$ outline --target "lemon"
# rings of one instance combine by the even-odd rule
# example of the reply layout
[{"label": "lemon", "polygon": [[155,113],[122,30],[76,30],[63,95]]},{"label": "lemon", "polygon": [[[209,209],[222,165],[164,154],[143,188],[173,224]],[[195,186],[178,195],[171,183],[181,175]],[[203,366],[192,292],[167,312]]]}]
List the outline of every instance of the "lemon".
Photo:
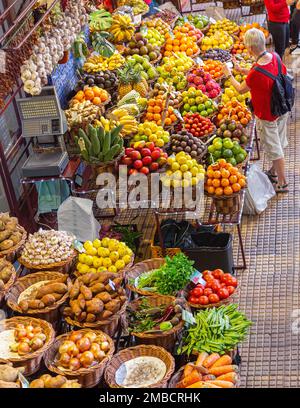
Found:
[{"label": "lemon", "polygon": [[90,268],[89,271],[89,273],[96,273],[97,271],[97,269],[95,268]]},{"label": "lemon", "polygon": [[108,268],[108,272],[113,273],[117,273],[117,268],[113,265]]},{"label": "lemon", "polygon": [[114,251],[110,253],[110,256],[109,256],[113,264],[114,263],[119,259],[119,253],[116,251]]},{"label": "lemon", "polygon": [[83,246],[84,246],[84,249],[87,250],[92,247],[93,247],[93,243],[90,241],[86,241]]},{"label": "lemon", "polygon": [[159,138],[158,140],[157,138],[156,145],[158,147],[163,147],[165,143],[163,139]]},{"label": "lemon", "polygon": [[103,267],[109,268],[112,264],[112,262],[110,258],[106,258],[104,259],[103,260]]},{"label": "lemon", "polygon": [[81,270],[83,266],[83,264],[79,262],[76,267],[79,272],[81,272]]},{"label": "lemon", "polygon": [[97,249],[101,246],[101,241],[99,239],[95,239],[93,242],[93,247]]},{"label": "lemon", "polygon": [[173,162],[171,166],[173,172],[175,172],[180,169],[180,164],[177,162]]},{"label": "lemon", "polygon": [[131,260],[131,256],[129,255],[125,255],[122,259],[126,265],[130,263]]},{"label": "lemon", "polygon": [[87,249],[86,252],[87,255],[93,256],[97,255],[97,249],[93,247],[91,247]]},{"label": "lemon", "polygon": [[195,167],[192,167],[190,171],[192,175],[192,176],[196,176],[197,175],[199,171],[197,167],[193,166]]},{"label": "lemon", "polygon": [[181,172],[185,173],[186,172],[189,170],[189,166],[186,164],[182,164],[180,168]]},{"label": "lemon", "polygon": [[104,272],[108,270],[104,267],[102,266],[98,268],[97,271],[98,272]]},{"label": "lemon", "polygon": [[115,265],[116,269],[119,270],[123,269],[125,266],[125,264],[124,260],[118,260]]},{"label": "lemon", "polygon": [[101,243],[102,247],[107,248],[110,241],[110,239],[106,237],[102,239]]},{"label": "lemon", "polygon": [[182,156],[177,159],[179,160],[177,160],[180,165],[182,165],[186,164],[187,160],[187,158],[183,156]]},{"label": "lemon", "polygon": [[80,271],[78,268],[78,271],[82,274],[88,273],[90,269],[88,265],[83,265],[80,267]]},{"label": "lemon", "polygon": [[104,258],[109,256],[110,252],[108,248],[105,248],[101,247],[98,249],[98,253],[99,257],[100,257]]},{"label": "lemon", "polygon": [[190,170],[193,166],[193,161],[191,160],[187,160],[186,164]]},{"label": "lemon", "polygon": [[126,250],[125,246],[119,245],[117,251],[119,258],[122,257],[126,254]]},{"label": "lemon", "polygon": [[158,139],[156,135],[155,134],[151,134],[153,135],[149,136],[149,141],[152,142],[156,143]]},{"label": "lemon", "polygon": [[80,263],[85,263],[85,254],[83,253],[81,254],[79,254],[78,259]]},{"label": "lemon", "polygon": [[85,260],[85,264],[91,266],[93,263],[93,256],[89,255],[86,255]]},{"label": "lemon", "polygon": [[96,269],[100,267],[101,265],[102,267],[103,262],[103,258],[94,257],[93,261],[93,265]]},{"label": "lemon", "polygon": [[108,246],[110,252],[117,251],[119,243],[117,240],[111,240]]}]

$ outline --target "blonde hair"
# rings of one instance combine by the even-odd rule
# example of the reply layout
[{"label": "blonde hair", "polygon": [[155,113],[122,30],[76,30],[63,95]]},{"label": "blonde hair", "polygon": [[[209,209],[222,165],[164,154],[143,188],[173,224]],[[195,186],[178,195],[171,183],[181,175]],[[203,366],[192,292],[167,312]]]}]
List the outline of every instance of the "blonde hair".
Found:
[{"label": "blonde hair", "polygon": [[252,52],[257,54],[263,52],[266,48],[266,44],[265,37],[264,33],[260,30],[256,28],[252,28],[245,33],[244,40],[245,46]]}]

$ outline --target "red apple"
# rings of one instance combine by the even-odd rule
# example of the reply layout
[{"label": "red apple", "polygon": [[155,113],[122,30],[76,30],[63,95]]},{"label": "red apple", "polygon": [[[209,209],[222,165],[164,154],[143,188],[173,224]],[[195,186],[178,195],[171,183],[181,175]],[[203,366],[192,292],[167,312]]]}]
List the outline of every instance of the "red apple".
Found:
[{"label": "red apple", "polygon": [[146,145],[146,147],[152,151],[154,150],[155,146],[154,142],[147,142]]},{"label": "red apple", "polygon": [[151,154],[151,156],[154,161],[158,160],[161,156],[161,152],[156,150],[154,150]]},{"label": "red apple", "polygon": [[133,165],[135,169],[141,169],[143,167],[143,163],[142,160],[138,160],[134,161]]},{"label": "red apple", "polygon": [[129,171],[129,175],[133,175],[138,174],[138,171],[135,169],[130,169]]},{"label": "red apple", "polygon": [[146,175],[148,175],[150,171],[148,167],[143,167],[140,169],[140,173],[142,173]]},{"label": "red apple", "polygon": [[142,161],[144,165],[144,166],[148,166],[152,163],[152,159],[151,156],[146,156],[144,157],[143,157]]},{"label": "red apple", "polygon": [[142,157],[150,156],[151,154],[151,150],[147,148],[143,148],[141,151],[141,152]]},{"label": "red apple", "polygon": [[125,155],[129,156],[129,154],[133,151],[135,150],[132,148],[126,148],[125,151]]},{"label": "red apple", "polygon": [[133,162],[133,160],[129,157],[124,156],[122,159],[122,164],[124,164],[128,166],[131,166]]},{"label": "red apple", "polygon": [[157,162],[153,162],[150,166],[150,171],[152,172],[156,172],[159,168],[159,164]]},{"label": "red apple", "polygon": [[141,153],[139,151],[135,150],[133,150],[129,155],[129,157],[133,160],[140,160],[141,158]]}]

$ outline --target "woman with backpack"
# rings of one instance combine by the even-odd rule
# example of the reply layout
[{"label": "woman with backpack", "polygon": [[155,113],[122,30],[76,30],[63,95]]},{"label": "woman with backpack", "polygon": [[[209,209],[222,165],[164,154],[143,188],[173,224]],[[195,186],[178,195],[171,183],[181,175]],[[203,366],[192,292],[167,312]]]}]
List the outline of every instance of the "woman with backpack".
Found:
[{"label": "woman with backpack", "polygon": [[280,69],[284,75],[288,74],[286,68],[276,53],[271,53],[266,50],[265,36],[261,30],[254,28],[246,32],[244,40],[245,45],[249,53],[255,58],[256,62],[250,70],[245,70],[236,65],[236,69],[247,76],[246,80],[240,84],[233,76],[230,69],[227,65],[224,65],[224,74],[230,78],[231,83],[240,94],[251,92],[252,105],[256,120],[257,130],[265,152],[272,163],[272,168],[266,173],[274,185],[277,193],[288,193],[288,185],[285,173],[285,168],[284,149],[288,146],[287,137],[287,127],[288,113],[278,116],[274,115],[272,103],[275,80],[270,78],[268,75],[259,71],[261,69],[272,75],[277,76]]},{"label": "woman with backpack", "polygon": [[292,42],[290,48],[290,54],[293,56],[299,56],[300,54],[300,48],[298,44],[299,42],[300,22],[300,0],[298,0],[296,3],[292,14],[290,23],[291,39]]}]

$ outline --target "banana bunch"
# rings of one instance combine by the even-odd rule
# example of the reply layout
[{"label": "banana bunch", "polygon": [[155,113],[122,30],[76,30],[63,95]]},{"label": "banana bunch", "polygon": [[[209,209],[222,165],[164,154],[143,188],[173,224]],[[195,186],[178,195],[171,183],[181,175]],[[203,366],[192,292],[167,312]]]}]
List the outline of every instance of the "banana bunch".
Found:
[{"label": "banana bunch", "polygon": [[132,7],[133,11],[133,14],[136,15],[144,13],[147,13],[149,10],[149,6],[143,1],[145,0],[119,0],[118,3],[118,7],[124,6],[128,6]]},{"label": "banana bunch", "polygon": [[104,118],[106,117],[101,116],[99,120],[95,120],[93,124],[96,128],[102,127],[106,133],[110,131],[116,127],[120,125],[120,123],[115,120],[109,119]]},{"label": "banana bunch", "polygon": [[134,117],[135,116],[129,115],[127,110],[122,107],[123,108],[118,108],[112,111],[111,116],[116,120],[123,126],[122,133],[121,131],[122,136],[126,136],[137,133],[138,131],[138,123]]},{"label": "banana bunch", "polygon": [[110,29],[110,33],[113,35],[115,42],[125,42],[130,41],[135,31],[135,29],[130,17],[131,16],[125,15],[121,15],[117,14],[113,16],[113,20],[112,25]]},{"label": "banana bunch", "polygon": [[83,66],[84,71],[90,73],[96,73],[100,71],[114,70],[121,67],[125,62],[125,60],[123,56],[117,52],[110,56],[112,57],[106,58],[100,55],[96,56],[92,56],[89,58],[87,60]]},{"label": "banana bunch", "polygon": [[100,31],[104,31],[108,30],[111,26],[113,21],[112,16],[109,12],[103,9],[101,9],[91,13],[89,16],[89,27],[91,32]]},{"label": "banana bunch", "polygon": [[84,102],[75,104],[71,106],[71,108],[65,111],[65,115],[67,120],[69,130],[76,126],[85,124],[85,123],[94,121],[98,118],[101,113],[99,106],[95,105],[90,101],[86,101]]}]

